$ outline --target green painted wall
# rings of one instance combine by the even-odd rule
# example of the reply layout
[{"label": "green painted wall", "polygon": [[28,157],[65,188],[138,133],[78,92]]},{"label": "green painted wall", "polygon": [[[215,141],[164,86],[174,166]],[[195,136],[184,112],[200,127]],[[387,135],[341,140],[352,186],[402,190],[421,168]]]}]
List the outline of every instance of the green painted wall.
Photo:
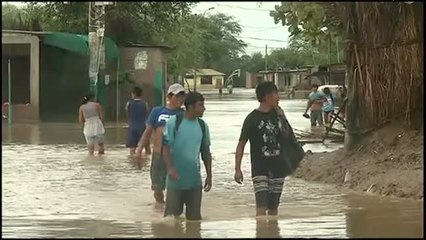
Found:
[{"label": "green painted wall", "polygon": [[154,90],[154,96],[155,104],[156,106],[160,105],[164,105],[164,93],[163,89],[164,85],[163,72],[161,69],[157,69],[155,73]]},{"label": "green painted wall", "polygon": [[74,121],[78,120],[78,110],[82,97],[89,92],[88,65],[88,57],[73,53],[59,48],[41,45],[40,72],[40,117],[42,121]]}]

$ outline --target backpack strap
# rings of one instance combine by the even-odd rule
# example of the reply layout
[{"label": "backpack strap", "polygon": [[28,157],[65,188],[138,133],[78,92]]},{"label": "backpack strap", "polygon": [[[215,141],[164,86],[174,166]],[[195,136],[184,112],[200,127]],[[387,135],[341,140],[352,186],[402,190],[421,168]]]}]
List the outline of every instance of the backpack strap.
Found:
[{"label": "backpack strap", "polygon": [[204,121],[202,119],[198,118],[198,120],[200,127],[202,131],[202,137],[200,149],[200,152],[204,152],[203,151],[205,147],[205,139],[206,125]]},{"label": "backpack strap", "polygon": [[202,139],[201,143],[200,148],[201,157],[203,161],[210,161],[211,159],[211,155],[210,148],[206,143],[206,123],[200,118],[198,118],[198,121],[200,125],[202,132]]},{"label": "backpack strap", "polygon": [[[210,150],[209,148],[206,144],[206,138],[205,140],[206,130],[206,124],[203,119],[198,118],[198,122],[202,131],[202,137],[200,146],[200,150],[201,156],[203,161],[212,159],[211,158]],[[182,121],[184,116],[183,114],[180,114],[176,115],[176,120],[174,132],[176,138],[176,136],[177,132]]]},{"label": "backpack strap", "polygon": [[[176,120],[174,132],[174,136],[176,136],[176,135],[178,128],[181,123],[183,119],[183,114],[177,114],[176,116]],[[164,143],[164,139],[161,143],[161,156],[163,156],[163,151]]]},{"label": "backpack strap", "polygon": [[183,114],[177,114],[176,117],[175,130],[174,128],[175,137],[176,135],[176,134],[181,123],[183,119]]}]

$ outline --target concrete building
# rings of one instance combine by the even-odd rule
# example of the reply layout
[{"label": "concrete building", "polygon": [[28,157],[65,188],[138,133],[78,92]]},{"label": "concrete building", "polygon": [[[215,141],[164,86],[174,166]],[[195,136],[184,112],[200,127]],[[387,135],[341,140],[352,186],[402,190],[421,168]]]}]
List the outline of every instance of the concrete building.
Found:
[{"label": "concrete building", "polygon": [[[36,35],[29,32],[2,30],[2,111],[4,116],[7,111],[7,108],[11,106],[15,115],[22,119],[30,121],[35,121],[39,119],[40,111],[40,67],[39,69],[40,50],[39,37]],[[10,59],[12,81],[11,88],[13,99],[12,97],[12,103],[5,104],[8,102],[8,91],[9,87],[8,82],[8,62]]]},{"label": "concrete building", "polygon": [[246,72],[245,77],[246,75],[246,82],[245,87],[249,89],[251,88],[255,88],[257,85],[263,81],[263,77],[262,74],[256,73],[254,73]]},{"label": "concrete building", "polygon": [[318,68],[309,75],[307,76],[309,79],[311,83],[316,83],[320,85],[346,85],[347,87],[347,80],[346,65],[344,64],[331,64],[329,65],[322,65],[318,66]]},{"label": "concrete building", "polygon": [[121,63],[119,76],[120,75],[121,82],[118,93],[119,97],[117,98],[116,86],[114,85],[109,86],[108,107],[111,109],[114,116],[110,116],[111,118],[116,119],[116,109],[118,104],[119,112],[119,117],[122,121],[126,116],[124,108],[126,103],[131,96],[131,91],[134,86],[140,86],[143,90],[143,98],[146,99],[150,107],[162,105],[166,102],[166,90],[171,83],[168,82],[167,75],[167,52],[173,50],[171,47],[159,45],[151,45],[132,43],[120,47],[120,55]]},{"label": "concrete building", "polygon": [[[3,115],[7,114],[7,108],[12,105],[12,118],[14,122],[38,121],[38,120],[55,122],[60,121],[75,121],[77,112],[82,96],[89,92],[90,81],[88,76],[89,56],[88,36],[70,33],[58,32],[39,32],[2,30],[2,103],[7,102],[9,98],[8,89],[8,59],[11,63],[11,93],[12,103],[7,105],[3,104]],[[106,73],[111,75],[112,69],[116,69],[119,58],[119,50],[115,43],[109,38],[105,38],[106,52]],[[107,81],[101,78],[98,82],[98,99],[104,107],[107,114],[109,110],[106,106],[106,91]]]}]

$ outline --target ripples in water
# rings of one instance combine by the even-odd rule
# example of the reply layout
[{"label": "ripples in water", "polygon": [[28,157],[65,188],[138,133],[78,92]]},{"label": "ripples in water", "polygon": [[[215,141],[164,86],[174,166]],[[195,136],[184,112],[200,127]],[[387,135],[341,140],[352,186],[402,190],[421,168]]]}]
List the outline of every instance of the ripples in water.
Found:
[{"label": "ripples in water", "polygon": [[[12,130],[3,129],[2,159],[2,229],[4,237],[209,237],[213,238],[232,237],[310,237],[333,238],[358,237],[423,237],[423,202],[384,199],[362,195],[346,194],[332,186],[310,183],[290,177],[286,179],[278,216],[274,218],[256,218],[254,196],[250,176],[249,154],[244,155],[243,172],[246,180],[241,186],[233,182],[234,154],[241,123],[247,114],[257,103],[252,100],[237,100],[230,102],[219,100],[206,101],[207,109],[205,118],[212,132],[213,168],[213,190],[203,195],[202,209],[203,221],[194,222],[162,218],[164,206],[153,203],[149,172],[150,160],[134,161],[128,157],[128,151],[122,144],[126,135],[126,128],[108,128],[106,156],[88,157],[80,129],[72,125],[50,124],[19,126]],[[297,117],[303,111],[304,101],[282,101],[290,120],[295,127],[303,129],[309,128],[309,121],[299,121]],[[218,110],[228,108],[232,111],[222,115]],[[323,151],[325,146],[306,146]]]}]

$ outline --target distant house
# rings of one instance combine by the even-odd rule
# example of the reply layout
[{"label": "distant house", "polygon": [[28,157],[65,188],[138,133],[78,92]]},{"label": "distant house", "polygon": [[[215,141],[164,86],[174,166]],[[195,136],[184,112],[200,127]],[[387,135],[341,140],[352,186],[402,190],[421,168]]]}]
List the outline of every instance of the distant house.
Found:
[{"label": "distant house", "polygon": [[263,81],[263,77],[262,74],[256,73],[254,73],[246,72],[246,82],[245,87],[249,89],[251,88],[255,88],[257,85]]},{"label": "distant house", "polygon": [[274,82],[277,86],[279,90],[285,92],[290,91],[294,88],[297,90],[306,90],[310,88],[308,80],[306,77],[310,75],[312,70],[309,68],[304,68],[302,69],[288,69],[284,70],[266,71],[260,71],[259,73],[263,75],[265,81],[270,81]]},{"label": "distant house", "polygon": [[[197,89],[217,89],[223,87],[224,83],[224,78],[225,74],[217,71],[213,69],[197,69],[195,70],[193,69],[189,71],[188,72],[185,77],[185,85],[190,87],[188,88],[193,89],[194,89],[195,84]],[[195,77],[195,83],[194,80],[194,75]]]},{"label": "distant house", "polygon": [[307,76],[307,77],[312,84],[316,83],[320,85],[347,85],[347,81],[346,66],[345,64],[332,64],[328,65],[320,65],[317,70],[312,72],[313,73]]}]

